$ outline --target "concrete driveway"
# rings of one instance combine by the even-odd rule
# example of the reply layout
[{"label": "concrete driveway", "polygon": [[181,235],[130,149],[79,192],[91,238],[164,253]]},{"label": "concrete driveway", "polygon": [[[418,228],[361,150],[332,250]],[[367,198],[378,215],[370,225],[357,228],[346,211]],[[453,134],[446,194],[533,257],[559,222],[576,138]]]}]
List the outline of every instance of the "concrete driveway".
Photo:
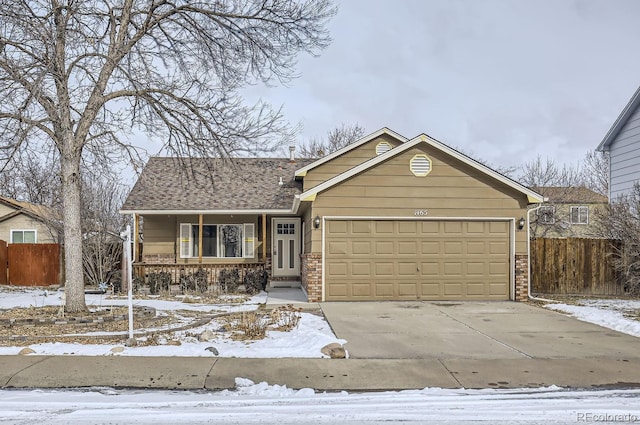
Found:
[{"label": "concrete driveway", "polygon": [[329,302],[320,304],[325,316],[337,336],[348,341],[346,347],[352,358],[387,359],[578,359],[607,357],[612,360],[623,362],[640,358],[640,339],[595,325],[583,322],[556,312],[523,303],[507,302]]}]

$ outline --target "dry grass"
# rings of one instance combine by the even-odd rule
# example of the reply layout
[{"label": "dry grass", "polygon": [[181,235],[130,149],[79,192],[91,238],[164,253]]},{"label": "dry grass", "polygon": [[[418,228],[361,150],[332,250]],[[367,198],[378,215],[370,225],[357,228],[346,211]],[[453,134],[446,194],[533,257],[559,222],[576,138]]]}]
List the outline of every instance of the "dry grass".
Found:
[{"label": "dry grass", "polygon": [[297,327],[301,316],[299,310],[288,304],[288,306],[276,308],[270,312],[255,311],[238,313],[227,316],[223,318],[225,328],[230,332],[230,338],[234,340],[256,340],[265,338],[269,330],[282,331],[289,331]]}]

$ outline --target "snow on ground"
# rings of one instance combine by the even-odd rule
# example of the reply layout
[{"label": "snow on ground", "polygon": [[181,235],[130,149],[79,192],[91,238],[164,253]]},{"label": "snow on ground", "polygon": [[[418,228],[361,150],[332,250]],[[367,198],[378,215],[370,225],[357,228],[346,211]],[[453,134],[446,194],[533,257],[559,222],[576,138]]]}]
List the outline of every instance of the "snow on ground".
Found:
[{"label": "snow on ground", "polygon": [[563,312],[583,321],[592,323],[624,333],[635,336],[640,337],[640,321],[625,317],[625,314],[633,314],[635,311],[635,317],[640,317],[640,300],[598,299],[582,299],[576,301],[578,305],[558,303],[545,304],[544,307],[550,309]]},{"label": "snow on ground", "polygon": [[567,390],[556,387],[502,390],[490,389],[478,390],[430,388],[395,392],[357,393],[317,393],[312,389],[293,390],[283,386],[254,383],[245,379],[237,379],[237,389],[233,391],[211,392],[143,391],[96,388],[86,390],[0,390],[0,423],[25,424],[166,424],[202,424],[206,423],[227,424],[356,424],[389,423],[420,424],[427,423],[450,424],[483,424],[498,423],[521,424],[573,424],[583,422],[614,423],[640,423],[640,390]]},{"label": "snow on ground", "polygon": [[[53,343],[33,344],[28,346],[35,351],[34,355],[87,355],[91,356],[114,355],[137,356],[198,356],[213,357],[212,352],[205,350],[209,347],[215,347],[221,357],[278,358],[286,357],[315,358],[324,357],[320,350],[327,344],[337,342],[345,345],[345,340],[337,339],[324,318],[314,314],[303,312],[297,327],[288,332],[269,331],[263,340],[251,341],[235,341],[228,338],[228,334],[223,332],[215,332],[223,325],[215,320],[203,326],[175,333],[170,339],[181,341],[181,346],[162,345],[131,347],[124,347],[116,342],[109,344]],[[236,312],[257,310],[260,305],[266,303],[268,293],[262,292],[243,303],[213,304],[184,303],[179,300],[171,301],[156,299],[134,299],[134,305],[154,307],[160,315],[168,311],[187,310],[209,313]],[[60,292],[27,289],[23,291],[0,291],[0,308],[24,307],[50,305],[61,305]],[[110,305],[127,305],[126,298],[111,299],[104,295],[86,294],[86,301],[89,308]],[[198,335],[208,328],[216,333],[217,339],[207,342],[200,342],[194,334]],[[17,355],[23,347],[0,347],[0,355]],[[114,354],[111,350],[115,345],[123,348],[122,352]],[[88,332],[93,335],[101,334]]]}]

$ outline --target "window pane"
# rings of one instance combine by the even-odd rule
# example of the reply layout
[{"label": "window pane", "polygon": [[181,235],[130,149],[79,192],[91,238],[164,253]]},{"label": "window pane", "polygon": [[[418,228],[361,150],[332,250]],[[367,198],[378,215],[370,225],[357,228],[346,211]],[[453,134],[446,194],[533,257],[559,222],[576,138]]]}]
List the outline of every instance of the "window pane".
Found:
[{"label": "window pane", "polygon": [[277,264],[277,268],[282,270],[283,266],[283,240],[281,239],[277,241],[278,248],[277,246],[277,258],[278,256]]},{"label": "window pane", "polygon": [[12,231],[12,242],[15,243],[23,243],[24,241],[23,236],[23,232],[21,231]]},{"label": "window pane", "polygon": [[23,237],[24,243],[36,243],[35,231],[24,231],[23,233]]},{"label": "window pane", "polygon": [[203,247],[203,257],[217,257],[217,226],[213,225],[203,225],[203,239],[202,243]]},{"label": "window pane", "polygon": [[191,252],[193,257],[199,257],[199,250],[198,252],[199,244],[199,226],[197,225],[193,225],[191,229],[191,236],[192,248]]},{"label": "window pane", "polygon": [[221,257],[242,257],[242,225],[220,225],[220,239]]},{"label": "window pane", "polygon": [[294,241],[292,238],[289,242],[289,268],[292,269],[294,268],[295,262],[295,257],[294,259],[295,252],[294,245]]}]

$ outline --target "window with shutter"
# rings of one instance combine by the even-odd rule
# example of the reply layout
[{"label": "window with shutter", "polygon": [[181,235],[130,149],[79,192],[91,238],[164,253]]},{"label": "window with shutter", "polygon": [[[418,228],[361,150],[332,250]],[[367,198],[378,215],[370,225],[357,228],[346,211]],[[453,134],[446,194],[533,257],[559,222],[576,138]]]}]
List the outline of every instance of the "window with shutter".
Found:
[{"label": "window with shutter", "polygon": [[191,234],[191,223],[180,223],[180,258],[188,258],[192,256],[191,249],[191,244],[190,240]]},{"label": "window with shutter", "polygon": [[244,258],[252,258],[256,255],[254,253],[255,249],[254,226],[254,224],[244,224]]}]

